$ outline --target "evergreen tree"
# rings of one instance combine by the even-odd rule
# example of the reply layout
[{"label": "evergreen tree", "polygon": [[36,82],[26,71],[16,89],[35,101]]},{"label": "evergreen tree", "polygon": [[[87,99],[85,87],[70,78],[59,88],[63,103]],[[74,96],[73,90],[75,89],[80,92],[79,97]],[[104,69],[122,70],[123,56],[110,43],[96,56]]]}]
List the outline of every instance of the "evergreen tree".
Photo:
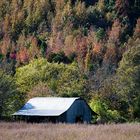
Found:
[{"label": "evergreen tree", "polygon": [[132,117],[139,117],[140,119],[140,114],[137,112],[135,111],[138,111],[138,107],[140,110],[140,107],[138,103],[140,101],[138,101],[140,97],[140,46],[138,43],[137,45],[132,47],[129,49],[124,53],[122,61],[121,60],[119,68],[117,72],[118,80],[117,89],[118,93],[122,96],[127,103],[129,107],[127,111],[131,116]]}]

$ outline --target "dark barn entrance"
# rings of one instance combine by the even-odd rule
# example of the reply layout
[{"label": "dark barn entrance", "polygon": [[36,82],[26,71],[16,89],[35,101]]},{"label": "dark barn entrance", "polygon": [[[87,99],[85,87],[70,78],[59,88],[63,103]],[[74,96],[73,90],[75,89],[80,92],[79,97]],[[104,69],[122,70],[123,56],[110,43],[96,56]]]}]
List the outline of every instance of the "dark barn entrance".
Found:
[{"label": "dark barn entrance", "polygon": [[83,123],[83,116],[77,116],[75,122],[78,123]]}]

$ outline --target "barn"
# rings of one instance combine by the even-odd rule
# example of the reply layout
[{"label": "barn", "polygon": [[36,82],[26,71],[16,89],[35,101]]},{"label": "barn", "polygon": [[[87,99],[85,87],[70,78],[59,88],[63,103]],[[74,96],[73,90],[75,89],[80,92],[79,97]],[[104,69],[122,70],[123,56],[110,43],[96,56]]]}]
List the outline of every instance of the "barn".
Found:
[{"label": "barn", "polygon": [[90,123],[93,115],[97,114],[95,113],[94,113],[88,105],[85,100],[78,97],[74,98],[70,98],[52,97],[36,97],[31,99],[21,108],[21,109],[13,114],[16,118],[21,118],[31,122],[51,122],[58,123],[56,122],[69,123],[74,123],[78,122],[85,123]]}]

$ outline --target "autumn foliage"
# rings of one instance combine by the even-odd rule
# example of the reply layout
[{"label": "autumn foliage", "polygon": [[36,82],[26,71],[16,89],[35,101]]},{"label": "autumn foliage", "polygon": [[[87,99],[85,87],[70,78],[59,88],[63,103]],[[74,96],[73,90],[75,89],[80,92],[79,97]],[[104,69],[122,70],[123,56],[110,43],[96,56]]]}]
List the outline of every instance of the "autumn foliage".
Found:
[{"label": "autumn foliage", "polygon": [[[55,69],[59,71],[63,63],[64,68],[59,78],[55,81],[53,77],[51,79],[42,79],[39,83],[33,80],[37,79],[35,78],[30,82],[35,84],[27,85],[31,87],[30,91],[25,91],[25,99],[34,95],[37,96],[40,89],[41,89],[41,95],[51,96],[55,91],[55,95],[66,96],[75,96],[73,95],[83,96],[86,100],[90,101],[93,97],[95,100],[101,98],[101,102],[105,102],[108,108],[109,112],[114,113],[114,109],[119,114],[118,116],[124,115],[126,110],[111,107],[111,100],[116,106],[116,98],[122,103],[124,108],[129,104],[119,100],[121,95],[116,95],[118,92],[115,86],[119,76],[116,74],[125,53],[130,49],[137,46],[139,44],[140,36],[140,8],[138,0],[59,0],[0,0],[0,69],[7,74],[13,76],[16,80],[15,76],[22,67],[24,68],[21,75],[25,75],[25,79],[21,82],[25,85],[26,74],[28,73],[30,78],[33,76],[35,71],[31,64],[38,61],[44,66],[39,66],[44,70],[46,66],[40,60],[44,60],[46,64],[52,64],[55,68],[50,66],[51,70],[49,68],[45,70],[53,73]],[[70,66],[72,70],[75,68],[77,73],[74,78],[65,70]],[[24,69],[26,66],[32,68],[25,73]],[[114,81],[114,84],[106,84],[107,82]],[[49,94],[44,93],[45,89]],[[51,85],[46,85],[46,80],[49,84]],[[20,90],[20,86],[16,88]],[[108,100],[109,95],[111,99]],[[70,74],[73,71],[69,71]],[[68,78],[71,81],[67,81]],[[106,91],[108,95],[105,94]]]}]

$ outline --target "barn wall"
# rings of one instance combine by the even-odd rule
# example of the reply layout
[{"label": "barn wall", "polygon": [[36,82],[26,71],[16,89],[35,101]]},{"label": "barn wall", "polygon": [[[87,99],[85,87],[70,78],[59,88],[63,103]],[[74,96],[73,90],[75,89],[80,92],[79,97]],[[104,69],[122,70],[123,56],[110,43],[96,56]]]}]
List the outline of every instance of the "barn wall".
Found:
[{"label": "barn wall", "polygon": [[76,122],[76,118],[81,116],[83,120],[83,122],[90,123],[91,121],[92,115],[91,111],[89,107],[84,100],[76,100],[68,110],[67,113],[67,122],[70,123],[75,123]]},{"label": "barn wall", "polygon": [[58,117],[58,122],[63,122],[61,123],[66,122],[67,122],[67,118],[66,114],[67,116],[66,112],[64,113],[59,116]]}]

